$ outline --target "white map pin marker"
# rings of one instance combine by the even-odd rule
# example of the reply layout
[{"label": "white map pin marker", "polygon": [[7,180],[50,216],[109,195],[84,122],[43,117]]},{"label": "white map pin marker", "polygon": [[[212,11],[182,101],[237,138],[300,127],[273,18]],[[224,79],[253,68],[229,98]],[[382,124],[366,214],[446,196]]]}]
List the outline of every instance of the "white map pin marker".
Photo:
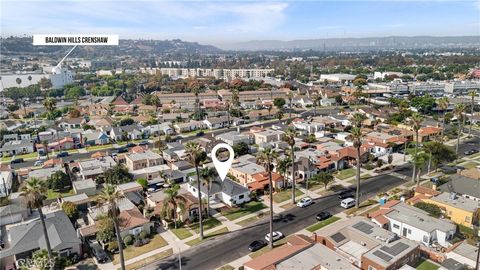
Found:
[{"label": "white map pin marker", "polygon": [[[211,153],[211,157],[214,165],[218,173],[218,174],[222,180],[223,181],[227,175],[230,168],[232,164],[234,157],[234,152],[233,148],[229,145],[225,143],[221,143],[217,145],[212,149]],[[219,161],[216,156],[217,149],[226,148],[229,152],[229,159],[224,162]]]}]

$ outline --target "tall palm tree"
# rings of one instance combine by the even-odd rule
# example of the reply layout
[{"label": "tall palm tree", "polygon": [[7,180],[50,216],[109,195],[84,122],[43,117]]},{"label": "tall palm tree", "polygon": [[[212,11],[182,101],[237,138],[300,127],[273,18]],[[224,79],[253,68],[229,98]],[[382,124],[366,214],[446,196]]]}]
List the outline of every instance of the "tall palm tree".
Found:
[{"label": "tall palm tree", "polygon": [[354,127],[361,127],[363,123],[367,118],[364,114],[358,113],[354,113],[351,121]]},{"label": "tall palm tree", "polygon": [[37,178],[31,178],[26,181],[26,185],[22,188],[21,193],[24,198],[27,205],[30,209],[36,208],[39,214],[47,249],[49,259],[51,260],[53,259],[53,255],[49,238],[42,209],[43,205],[43,200],[46,196],[47,190],[45,183]]},{"label": "tall palm tree", "polygon": [[273,186],[272,177],[273,161],[274,161],[278,158],[278,154],[270,148],[266,148],[257,155],[257,163],[262,164],[267,172],[268,173],[269,181],[269,202],[270,212],[269,233],[270,237],[269,242],[269,248],[273,250]]},{"label": "tall palm tree", "polygon": [[207,217],[210,217],[210,192],[213,186],[216,185],[220,187],[220,185],[216,180],[218,175],[216,171],[213,167],[205,167],[200,170],[200,174],[202,179],[202,185],[205,186],[207,195],[207,206],[206,213]]},{"label": "tall palm tree", "polygon": [[442,142],[443,140],[445,128],[446,111],[447,111],[449,105],[449,101],[447,97],[442,97],[438,99],[437,102],[440,109],[443,110],[442,126],[441,137]]},{"label": "tall palm tree", "polygon": [[356,158],[356,203],[355,203],[357,208],[359,207],[360,193],[360,185],[361,153],[361,148],[363,136],[362,132],[360,127],[353,127],[351,131],[351,133],[350,137],[353,142],[353,145],[356,150],[357,157]]},{"label": "tall palm tree", "polygon": [[200,180],[199,166],[201,161],[200,158],[203,151],[200,147],[198,143],[191,141],[189,141],[185,146],[185,151],[187,155],[188,159],[195,167],[196,174],[197,178],[197,195],[199,202],[199,221],[200,239],[203,240],[203,206],[200,187],[200,183],[199,178]]},{"label": "tall palm tree", "polygon": [[314,116],[317,116],[317,106],[319,106],[322,99],[321,95],[318,93],[316,93],[312,95],[313,99],[314,111]]},{"label": "tall palm tree", "polygon": [[56,103],[55,99],[54,99],[50,97],[49,97],[45,99],[43,103],[44,107],[46,108],[48,112],[53,112],[56,108]]},{"label": "tall palm tree", "polygon": [[418,168],[416,174],[416,183],[418,187],[420,184],[420,175],[422,168],[426,165],[427,161],[429,158],[427,154],[425,153],[419,153],[413,157],[412,162],[414,165],[414,167]]},{"label": "tall palm tree", "polygon": [[118,207],[118,201],[122,196],[121,192],[114,186],[109,184],[105,184],[103,191],[98,195],[97,200],[100,205],[105,205],[108,207],[107,216],[109,218],[113,221],[117,242],[119,250],[121,269],[125,270],[125,263],[123,251],[123,242],[121,238],[121,233],[119,225],[120,222],[119,217],[120,211]]},{"label": "tall palm tree", "polygon": [[179,215],[178,215],[180,209],[181,214],[185,211],[186,199],[179,194],[180,187],[178,184],[174,184],[169,188],[165,189],[164,194],[165,192],[165,198],[163,202],[162,210],[161,215],[163,217],[174,221],[174,226],[176,230],[177,226]]},{"label": "tall palm tree", "polygon": [[290,91],[287,93],[287,97],[289,101],[289,117],[291,121],[292,115],[292,105],[293,97],[293,93],[294,92]]},{"label": "tall palm tree", "polygon": [[469,133],[468,137],[471,137],[472,127],[473,123],[472,119],[473,120],[474,109],[475,103],[475,97],[478,96],[477,91],[478,90],[470,90],[467,95],[471,97],[471,105],[470,110],[471,116],[469,128]]},{"label": "tall palm tree", "polygon": [[[410,117],[408,122],[410,126],[411,126],[415,133],[415,150],[414,157],[416,157],[418,153],[419,137],[419,131],[421,127],[421,124],[423,120],[423,116],[417,113],[413,113]],[[413,166],[412,181],[414,181],[415,183],[416,169],[416,164],[414,161]]]},{"label": "tall palm tree", "polygon": [[277,167],[277,171],[281,174],[284,180],[283,181],[283,187],[286,188],[287,186],[287,173],[288,169],[291,165],[291,157],[289,156],[287,156],[283,159],[279,160]]},{"label": "tall palm tree", "polygon": [[454,115],[456,116],[458,124],[457,138],[456,149],[455,149],[457,156],[458,154],[459,147],[461,135],[463,132],[463,128],[465,119],[464,112],[465,114],[466,107],[464,104],[460,103],[456,105],[454,111]]},{"label": "tall palm tree", "polygon": [[292,203],[295,204],[296,202],[296,198],[295,190],[296,192],[295,172],[295,155],[294,153],[295,139],[298,135],[294,128],[288,128],[284,135],[283,136],[283,141],[285,141],[290,147],[291,155],[290,160],[291,158],[291,164],[292,184]]},{"label": "tall palm tree", "polygon": [[232,90],[232,105],[237,108],[240,106],[239,92],[236,88]]}]

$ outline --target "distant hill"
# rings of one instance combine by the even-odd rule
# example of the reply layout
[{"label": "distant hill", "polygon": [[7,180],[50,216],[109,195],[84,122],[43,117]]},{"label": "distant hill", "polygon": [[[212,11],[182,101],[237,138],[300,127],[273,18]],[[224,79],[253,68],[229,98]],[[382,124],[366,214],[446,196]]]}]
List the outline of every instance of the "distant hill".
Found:
[{"label": "distant hill", "polygon": [[[223,50],[210,45],[204,45],[194,42],[188,42],[177,39],[172,40],[120,40],[119,46],[79,46],[71,56],[78,57],[82,57],[86,56],[95,57],[119,55],[127,53],[131,55],[146,55],[178,54],[188,54],[199,53],[203,54],[214,53],[218,53]],[[34,54],[38,55],[45,54],[64,54],[69,47],[65,46],[33,46],[32,41],[32,37],[9,37],[7,38],[0,38],[0,52],[4,55]]]},{"label": "distant hill", "polygon": [[293,40],[289,41],[271,40],[256,40],[245,42],[228,44],[220,47],[226,50],[245,50],[249,51],[264,50],[305,50],[309,49],[314,50],[363,50],[382,49],[431,48],[476,47],[480,46],[480,36],[451,36],[445,37],[423,36],[405,37],[407,36],[392,36],[390,37],[349,38],[310,39],[306,40]]}]

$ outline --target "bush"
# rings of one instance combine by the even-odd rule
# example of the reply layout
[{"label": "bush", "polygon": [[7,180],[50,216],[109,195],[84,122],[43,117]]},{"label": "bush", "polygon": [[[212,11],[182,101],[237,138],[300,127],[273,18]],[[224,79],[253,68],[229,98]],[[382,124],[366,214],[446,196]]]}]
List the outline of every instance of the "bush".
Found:
[{"label": "bush", "polygon": [[442,212],[439,206],[436,206],[438,205],[423,202],[419,202],[414,205],[414,206],[429,213],[432,216],[437,218],[441,216]]},{"label": "bush", "polygon": [[133,237],[132,235],[128,235],[126,236],[125,236],[123,240],[125,244],[126,246],[127,244],[127,246],[132,244],[133,242]]},{"label": "bush", "polygon": [[139,238],[140,239],[142,240],[147,238],[148,236],[147,232],[143,231],[141,233],[140,231]]},{"label": "bush", "polygon": [[113,252],[119,248],[118,245],[117,241],[111,241],[113,242],[109,242],[108,245],[108,250],[113,253]]},{"label": "bush", "polygon": [[138,239],[135,240],[133,245],[135,246],[133,247],[139,247],[143,245],[143,244],[142,240]]}]

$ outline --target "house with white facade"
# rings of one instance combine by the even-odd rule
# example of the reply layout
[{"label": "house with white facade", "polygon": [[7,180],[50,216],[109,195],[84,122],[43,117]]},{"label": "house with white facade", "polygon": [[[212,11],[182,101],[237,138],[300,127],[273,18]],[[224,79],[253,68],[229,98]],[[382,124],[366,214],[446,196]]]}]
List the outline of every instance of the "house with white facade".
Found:
[{"label": "house with white facade", "polygon": [[[212,182],[211,185],[209,194],[211,199],[217,199],[221,201],[230,207],[242,204],[246,202],[250,201],[250,193],[249,189],[236,182],[232,180],[227,177],[223,181],[219,178]],[[196,179],[189,182],[188,185],[188,190],[194,197],[198,198],[197,184]],[[205,185],[201,185],[200,190],[202,198],[207,198],[207,188]]]},{"label": "house with white facade", "polygon": [[237,144],[242,142],[248,144],[250,144],[250,137],[247,135],[242,134],[236,131],[230,131],[232,132],[223,133],[216,136],[216,140],[220,140],[230,145],[231,146],[233,146]]}]

